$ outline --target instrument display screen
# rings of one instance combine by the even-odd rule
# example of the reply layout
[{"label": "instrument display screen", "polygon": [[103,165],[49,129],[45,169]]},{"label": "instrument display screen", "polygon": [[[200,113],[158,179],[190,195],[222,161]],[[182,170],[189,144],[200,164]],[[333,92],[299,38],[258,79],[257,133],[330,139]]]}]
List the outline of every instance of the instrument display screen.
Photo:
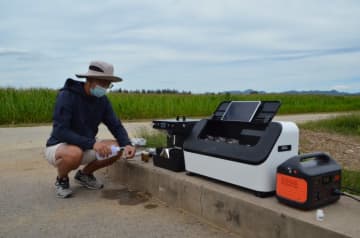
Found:
[{"label": "instrument display screen", "polygon": [[229,121],[251,122],[257,110],[261,103],[261,101],[232,101],[228,106],[222,118],[222,120]]}]

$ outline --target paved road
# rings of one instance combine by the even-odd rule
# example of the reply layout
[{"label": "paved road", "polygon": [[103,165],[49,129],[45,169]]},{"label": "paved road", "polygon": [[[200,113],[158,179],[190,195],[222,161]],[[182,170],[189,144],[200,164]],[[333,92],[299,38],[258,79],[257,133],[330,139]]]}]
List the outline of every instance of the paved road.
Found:
[{"label": "paved road", "polygon": [[[119,205],[119,196],[103,196],[114,191],[118,191],[124,187],[118,184],[108,184],[103,191],[90,191],[76,185],[71,181],[76,194],[73,198],[65,200],[55,198],[53,188],[55,172],[42,158],[41,149],[19,149],[5,152],[1,154],[0,163],[1,184],[0,189],[0,237],[137,237],[215,237],[235,237],[227,232],[206,223],[191,215],[180,210],[168,207],[156,199],[151,198],[147,201],[134,205]],[[103,171],[97,175],[102,177]]]},{"label": "paved road", "polygon": [[[75,197],[66,200],[55,198],[54,188],[55,170],[43,159],[42,152],[44,143],[50,132],[50,126],[40,127],[0,128],[0,237],[127,237],[207,237],[211,238],[234,237],[231,233],[207,223],[183,211],[169,207],[154,198],[147,200],[140,200],[138,204],[132,205],[131,200],[137,201],[137,196],[132,196],[119,192],[124,191],[124,186],[117,184],[111,184],[106,176],[106,170],[99,171],[96,175],[105,181],[106,187],[100,191],[90,191],[74,184],[72,178],[74,171],[71,175],[71,185],[75,192]],[[126,124],[130,131],[137,123]],[[128,196],[123,205],[119,203],[124,200],[124,196]]]},{"label": "paved road", "polygon": [[[111,184],[106,176],[106,169],[96,174],[105,181],[106,187],[103,191],[88,191],[74,184],[71,179],[72,186],[75,191],[75,197],[68,200],[55,199],[53,189],[55,170],[42,157],[42,148],[51,130],[50,126],[34,127],[0,128],[0,237],[210,237],[234,237],[230,233],[213,226],[185,212],[170,207],[153,198],[136,205],[119,205],[120,197],[119,191],[125,187],[119,184]],[[279,120],[288,120],[300,122],[332,116],[332,114],[321,114],[317,115],[283,116],[275,119]],[[130,135],[135,136],[138,129],[143,127],[151,129],[151,122],[139,122],[135,123],[124,123]],[[110,137],[110,133],[102,126],[99,133],[101,138]]]}]

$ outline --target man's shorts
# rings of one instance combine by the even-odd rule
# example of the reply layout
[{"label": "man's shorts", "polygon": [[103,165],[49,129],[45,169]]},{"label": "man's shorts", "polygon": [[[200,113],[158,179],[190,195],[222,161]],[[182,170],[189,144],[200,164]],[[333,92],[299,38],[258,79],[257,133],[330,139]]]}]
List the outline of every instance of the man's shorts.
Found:
[{"label": "man's shorts", "polygon": [[[55,155],[57,148],[62,145],[66,145],[66,143],[61,143],[51,146],[45,148],[45,152],[44,150],[46,160],[52,165],[56,167],[55,159]],[[96,155],[94,150],[85,150],[83,154],[82,162],[81,163],[82,165],[87,164],[95,160],[96,160]]]}]

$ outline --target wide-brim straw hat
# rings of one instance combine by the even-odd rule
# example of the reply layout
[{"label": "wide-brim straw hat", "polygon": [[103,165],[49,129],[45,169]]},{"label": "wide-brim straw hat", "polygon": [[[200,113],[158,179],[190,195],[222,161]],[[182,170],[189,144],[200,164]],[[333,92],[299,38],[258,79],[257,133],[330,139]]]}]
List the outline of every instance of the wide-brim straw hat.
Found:
[{"label": "wide-brim straw hat", "polygon": [[105,62],[99,61],[92,61],[89,66],[88,71],[87,73],[81,74],[74,74],[79,78],[92,78],[97,79],[108,80],[112,82],[118,82],[123,81],[123,79],[114,75],[114,69],[113,65]]}]

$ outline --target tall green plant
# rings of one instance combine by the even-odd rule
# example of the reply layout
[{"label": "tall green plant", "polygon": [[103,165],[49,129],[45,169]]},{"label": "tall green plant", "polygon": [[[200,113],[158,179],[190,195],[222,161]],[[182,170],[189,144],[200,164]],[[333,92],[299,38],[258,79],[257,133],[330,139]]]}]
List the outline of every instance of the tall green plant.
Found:
[{"label": "tall green plant", "polygon": [[[360,96],[337,96],[315,95],[297,95],[275,94],[259,94],[243,95],[221,94],[203,94],[199,95],[177,94],[152,94],[130,93],[109,93],[108,96],[116,112],[123,120],[143,119],[168,118],[177,116],[198,117],[204,117],[211,116],[221,101],[228,100],[279,100],[283,103],[278,114],[310,113],[317,112],[334,112],[356,110],[360,110]],[[37,123],[51,122],[57,91],[48,89],[24,89],[0,88],[0,124]]]},{"label": "tall green plant", "polygon": [[51,120],[56,95],[56,91],[47,89],[19,89],[8,88],[4,89],[0,89],[0,124],[34,123],[50,122]]}]

